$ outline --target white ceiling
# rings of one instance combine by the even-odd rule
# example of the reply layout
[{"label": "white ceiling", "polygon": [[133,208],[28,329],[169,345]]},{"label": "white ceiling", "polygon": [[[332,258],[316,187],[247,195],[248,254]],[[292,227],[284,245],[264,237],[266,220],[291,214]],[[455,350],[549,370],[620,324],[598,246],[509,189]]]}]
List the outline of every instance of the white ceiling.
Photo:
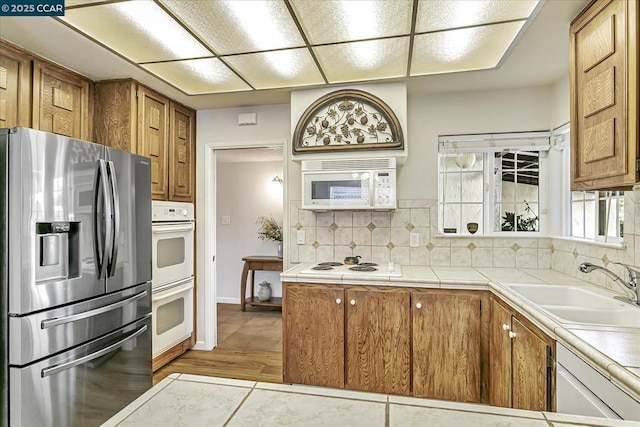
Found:
[{"label": "white ceiling", "polygon": [[[291,88],[258,90],[204,95],[187,95],[145,70],[90,40],[56,19],[45,17],[0,17],[0,37],[96,80],[131,77],[192,108],[201,109],[288,103]],[[437,92],[466,91],[531,86],[550,84],[566,76],[568,72],[568,31],[570,22],[588,2],[588,0],[546,0],[540,10],[498,69],[389,79],[385,81],[403,81],[407,83],[409,96]]]}]

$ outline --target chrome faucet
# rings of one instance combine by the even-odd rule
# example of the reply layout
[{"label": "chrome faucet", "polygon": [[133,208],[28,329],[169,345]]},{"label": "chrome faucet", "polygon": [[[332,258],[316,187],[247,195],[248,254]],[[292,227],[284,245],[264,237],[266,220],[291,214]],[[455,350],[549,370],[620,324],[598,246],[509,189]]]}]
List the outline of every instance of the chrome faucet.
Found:
[{"label": "chrome faucet", "polygon": [[604,267],[593,264],[589,262],[584,262],[579,266],[579,270],[584,273],[589,273],[595,270],[600,270],[620,285],[629,290],[630,298],[627,298],[616,296],[616,299],[636,305],[640,305],[638,291],[638,271],[634,270],[629,265],[617,262],[611,262],[614,264],[621,265],[627,269],[629,276],[629,281],[627,282],[611,271]]}]

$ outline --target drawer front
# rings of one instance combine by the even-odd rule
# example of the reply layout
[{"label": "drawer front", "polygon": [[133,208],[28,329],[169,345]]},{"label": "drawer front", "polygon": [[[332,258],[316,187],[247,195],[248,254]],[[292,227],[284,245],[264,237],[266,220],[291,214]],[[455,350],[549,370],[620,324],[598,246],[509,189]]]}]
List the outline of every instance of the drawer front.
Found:
[{"label": "drawer front", "polygon": [[277,264],[269,263],[263,265],[263,270],[266,271],[282,271],[283,269],[282,264]]}]

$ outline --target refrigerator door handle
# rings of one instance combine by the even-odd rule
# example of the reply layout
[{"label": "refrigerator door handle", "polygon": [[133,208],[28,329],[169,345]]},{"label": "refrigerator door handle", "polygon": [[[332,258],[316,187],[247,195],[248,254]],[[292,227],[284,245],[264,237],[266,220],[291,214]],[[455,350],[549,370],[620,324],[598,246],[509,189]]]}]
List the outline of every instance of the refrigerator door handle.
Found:
[{"label": "refrigerator door handle", "polygon": [[142,334],[147,330],[147,326],[144,325],[133,333],[122,339],[100,350],[90,354],[66,363],[45,368],[41,370],[41,377],[43,378],[69,369],[100,357],[113,351],[123,346],[128,341]]},{"label": "refrigerator door handle", "polygon": [[110,179],[111,189],[111,197],[113,213],[113,220],[112,222],[113,226],[112,233],[112,245],[108,270],[107,277],[113,277],[115,274],[117,259],[119,243],[120,215],[120,209],[119,196],[117,184],[115,167],[112,161],[108,161],[107,164],[108,174]]},{"label": "refrigerator door handle", "polygon": [[46,329],[63,324],[77,321],[111,311],[124,306],[137,299],[147,296],[147,291],[145,290],[125,299],[98,308],[75,314],[59,318],[46,319],[41,321],[41,329]]},{"label": "refrigerator door handle", "polygon": [[[102,197],[102,206],[105,218],[111,218],[111,207],[108,201],[108,194],[106,178],[107,171],[104,160],[100,159],[97,162],[97,167],[94,186],[95,190],[94,194],[93,209],[94,216],[93,220],[94,238],[94,249],[96,260],[96,264],[98,271],[98,279],[105,279],[105,271],[107,263],[107,255],[109,252],[106,245],[110,238],[110,225],[102,220],[99,215],[98,208],[100,201],[100,197]],[[101,231],[104,227],[98,227],[99,223],[104,223],[106,239],[101,239]]]}]

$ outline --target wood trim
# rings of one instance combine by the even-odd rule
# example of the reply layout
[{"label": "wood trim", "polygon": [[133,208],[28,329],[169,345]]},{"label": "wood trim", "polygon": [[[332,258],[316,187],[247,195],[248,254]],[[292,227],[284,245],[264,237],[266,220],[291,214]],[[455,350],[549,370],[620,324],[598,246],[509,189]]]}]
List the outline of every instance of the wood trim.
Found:
[{"label": "wood trim", "polygon": [[160,355],[153,359],[152,368],[154,372],[171,361],[185,352],[191,347],[191,341],[194,336],[192,333],[192,336],[177,344],[172,347]]}]

